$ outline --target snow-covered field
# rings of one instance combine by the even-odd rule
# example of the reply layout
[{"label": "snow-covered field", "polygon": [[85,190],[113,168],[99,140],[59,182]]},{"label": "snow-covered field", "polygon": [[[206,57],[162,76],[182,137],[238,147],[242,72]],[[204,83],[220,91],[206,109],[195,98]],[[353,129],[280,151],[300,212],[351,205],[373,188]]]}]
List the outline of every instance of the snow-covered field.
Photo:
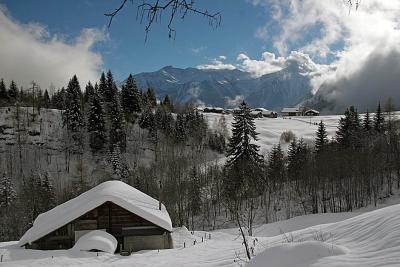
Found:
[{"label": "snow-covered field", "polygon": [[[306,117],[298,117],[284,118],[280,117],[276,118],[259,118],[255,119],[259,139],[256,143],[261,146],[261,151],[264,152],[269,151],[272,147],[280,142],[281,134],[286,131],[292,131],[297,138],[302,138],[309,143],[313,143],[318,128],[318,124],[321,120],[325,123],[329,139],[333,137],[337,128],[338,122],[341,116],[339,115],[332,115],[330,116]],[[217,122],[222,115],[221,114],[205,113],[203,114],[212,128],[216,127]],[[226,120],[228,131],[230,132],[233,119],[233,115],[224,115]],[[282,143],[283,148],[287,148],[288,144]]]},{"label": "snow-covered field", "polygon": [[[255,244],[254,257],[249,266],[287,267],[292,266],[400,266],[400,205],[394,205],[368,212],[307,215],[276,223],[259,226],[254,230],[256,237],[249,239],[251,244]],[[41,251],[27,250],[17,247],[15,242],[0,243],[0,254],[4,266],[164,266],[237,266],[247,264],[238,258],[244,259],[244,249],[236,228],[210,232],[203,232],[197,231],[192,234],[185,228],[175,228],[173,235],[175,248],[170,250],[150,251],[139,252],[126,257],[104,253],[69,251]]]}]

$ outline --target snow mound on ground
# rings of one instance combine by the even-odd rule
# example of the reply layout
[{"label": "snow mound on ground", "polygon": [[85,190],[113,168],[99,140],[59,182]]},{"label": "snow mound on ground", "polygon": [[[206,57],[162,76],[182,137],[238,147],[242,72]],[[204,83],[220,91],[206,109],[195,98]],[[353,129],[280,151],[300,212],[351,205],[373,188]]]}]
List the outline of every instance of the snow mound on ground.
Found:
[{"label": "snow mound on ground", "polygon": [[278,267],[305,267],[309,266],[314,262],[321,258],[326,257],[345,254],[348,249],[338,246],[318,241],[306,241],[304,242],[288,243],[279,245],[268,249],[253,259],[248,265],[250,267],[265,267],[269,266]]},{"label": "snow mound on ground", "polygon": [[104,231],[99,230],[95,230],[85,234],[81,237],[79,239],[71,250],[80,251],[101,251],[113,254],[116,251],[118,243],[114,236]]},{"label": "snow mound on ground", "polygon": [[[311,257],[314,261],[304,266],[358,266],[362,267],[366,266],[370,267],[375,266],[400,266],[400,205],[396,205],[366,213],[343,221],[334,223],[315,226],[282,235],[264,239],[264,245],[270,247],[280,247],[285,241],[285,236],[294,242],[318,241],[322,241],[339,247],[348,249],[345,254],[337,255],[328,255],[323,257],[315,258]],[[298,257],[298,251],[294,250],[288,250],[280,256],[281,260],[287,260]],[[286,266],[283,265],[268,263],[268,267],[281,266]],[[265,258],[261,252],[258,257]],[[269,253],[267,249],[265,253]]]}]

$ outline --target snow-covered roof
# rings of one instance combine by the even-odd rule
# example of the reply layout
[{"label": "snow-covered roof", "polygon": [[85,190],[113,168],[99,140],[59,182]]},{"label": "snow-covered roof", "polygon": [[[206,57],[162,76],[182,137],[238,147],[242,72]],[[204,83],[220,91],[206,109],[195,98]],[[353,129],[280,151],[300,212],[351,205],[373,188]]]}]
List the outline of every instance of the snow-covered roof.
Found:
[{"label": "snow-covered roof", "polygon": [[52,232],[108,201],[112,202],[117,205],[170,232],[172,231],[172,225],[170,217],[164,205],[159,211],[159,201],[136,189],[120,181],[107,181],[72,199],[46,212],[39,215],[34,222],[32,227],[22,236],[18,244],[22,246],[28,243],[31,243]]},{"label": "snow-covered roof", "polygon": [[297,107],[293,108],[284,108],[282,109],[282,113],[289,113],[296,112],[300,112],[300,109]]},{"label": "snow-covered roof", "polygon": [[266,112],[272,112],[264,108],[256,108],[253,110],[257,111]]},{"label": "snow-covered roof", "polygon": [[313,109],[309,109],[304,113],[312,112],[317,114],[321,113],[318,111]]}]

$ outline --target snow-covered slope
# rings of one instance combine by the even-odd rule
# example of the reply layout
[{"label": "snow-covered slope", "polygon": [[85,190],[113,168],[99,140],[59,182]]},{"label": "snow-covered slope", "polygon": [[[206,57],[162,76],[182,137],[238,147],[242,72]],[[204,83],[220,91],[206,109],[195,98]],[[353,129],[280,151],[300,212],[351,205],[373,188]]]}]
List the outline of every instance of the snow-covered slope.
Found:
[{"label": "snow-covered slope", "polygon": [[[298,117],[284,118],[280,117],[276,118],[259,118],[255,119],[259,139],[256,143],[261,146],[261,152],[270,150],[272,146],[278,144],[280,141],[281,134],[286,131],[291,131],[295,134],[297,138],[302,138],[309,143],[313,143],[315,138],[318,127],[318,123],[322,120],[324,122],[329,138],[333,138],[337,129],[338,122],[341,116],[337,115],[330,116],[304,117]],[[216,123],[222,115],[221,114],[203,113],[211,128],[215,127]],[[229,133],[231,129],[231,124],[233,119],[232,115],[224,115],[226,120]],[[281,143],[284,149],[287,147],[288,143]]]},{"label": "snow-covered slope", "polygon": [[19,242],[20,246],[30,243],[38,239],[68,223],[108,201],[110,201],[131,212],[169,231],[172,231],[172,225],[170,217],[164,205],[159,211],[159,202],[155,199],[132,187],[120,181],[107,181],[76,197],[38,216],[34,222],[33,226],[22,236]]},{"label": "snow-covered slope", "polygon": [[[255,243],[255,256],[249,266],[277,267],[288,266],[347,266],[351,267],[356,266],[400,266],[400,205],[395,205],[362,214],[337,214],[304,216],[282,223],[287,230],[300,225],[307,228],[279,235],[270,231],[258,232],[256,237],[251,240],[251,244]],[[144,251],[136,253],[128,257],[103,253],[96,253],[69,251],[42,251],[24,250],[9,242],[0,244],[0,253],[6,266],[164,266],[231,266],[246,265],[238,258],[245,259],[244,250],[241,239],[234,231],[198,232],[191,233],[185,228],[174,229],[173,236],[175,249],[155,251]],[[328,224],[315,225],[321,221]],[[269,225],[264,225],[263,229],[268,229]]]}]

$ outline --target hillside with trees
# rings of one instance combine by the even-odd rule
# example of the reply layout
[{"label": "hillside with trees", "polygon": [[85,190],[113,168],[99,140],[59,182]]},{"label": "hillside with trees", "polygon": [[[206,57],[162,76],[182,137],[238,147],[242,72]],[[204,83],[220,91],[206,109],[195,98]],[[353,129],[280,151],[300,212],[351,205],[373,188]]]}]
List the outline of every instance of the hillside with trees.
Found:
[{"label": "hillside with trees", "polygon": [[[170,213],[174,226],[186,225],[190,229],[215,229],[238,224],[252,236],[254,223],[266,223],[306,214],[349,211],[377,203],[395,194],[400,188],[400,126],[393,113],[393,105],[390,100],[383,107],[379,104],[375,113],[360,116],[354,107],[349,107],[341,118],[334,139],[329,139],[324,121],[320,120],[314,145],[294,136],[290,137],[287,152],[279,142],[266,154],[255,142],[260,137],[250,108],[244,101],[233,115],[232,133],[228,132],[224,114],[213,125],[192,106],[173,103],[169,97],[158,100],[153,89],[139,90],[132,75],[119,88],[110,71],[102,74],[98,82],[81,85],[77,76],[73,76],[65,88],[44,91],[34,82],[29,89],[19,89],[16,82],[0,82],[0,165],[1,169],[0,184],[1,240],[18,239],[38,215],[106,180],[121,180],[162,201]],[[218,161],[226,155],[226,163]]]}]

